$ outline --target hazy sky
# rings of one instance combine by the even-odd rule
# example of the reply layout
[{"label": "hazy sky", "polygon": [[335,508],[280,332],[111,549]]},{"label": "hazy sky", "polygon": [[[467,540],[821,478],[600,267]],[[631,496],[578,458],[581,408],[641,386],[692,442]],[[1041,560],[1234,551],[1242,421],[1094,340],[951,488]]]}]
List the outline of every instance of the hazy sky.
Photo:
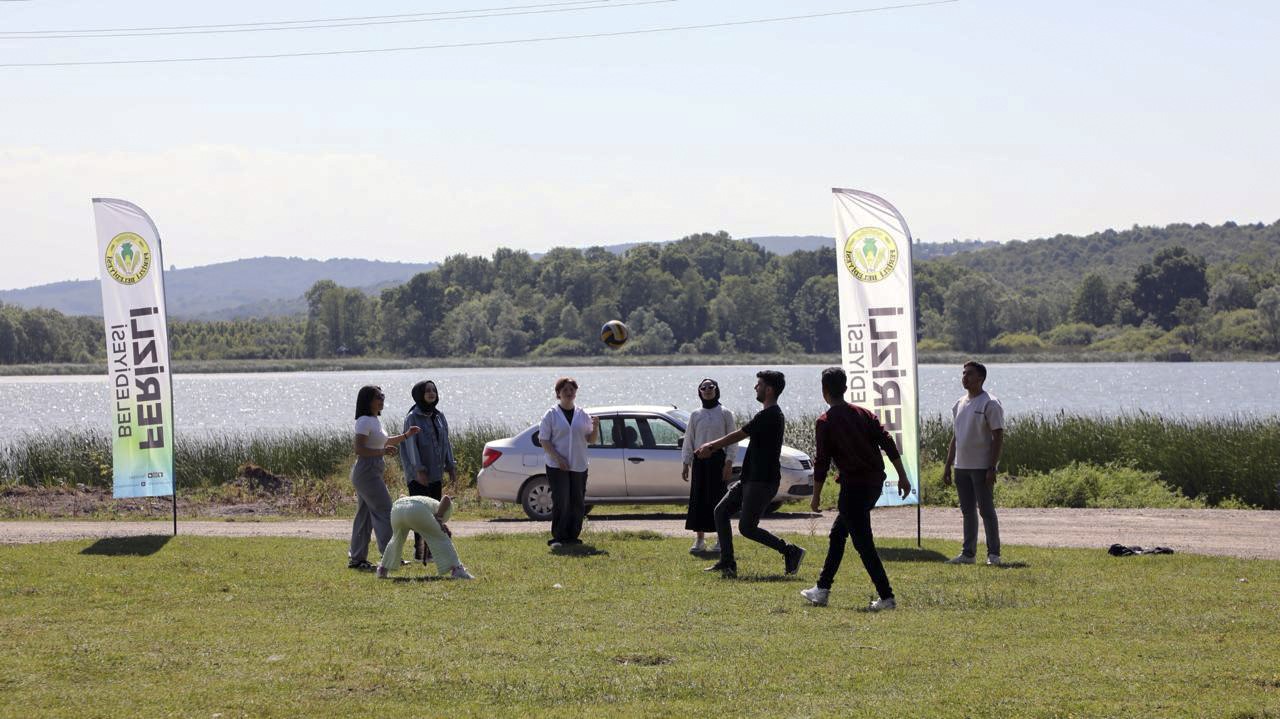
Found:
[{"label": "hazy sky", "polygon": [[[897,204],[918,238],[1003,240],[1173,222],[1274,221],[1280,217],[1280,53],[1274,49],[1280,2],[963,0],[950,4],[788,22],[625,36],[376,54],[197,63],[0,69],[0,218],[6,262],[0,263],[0,289],[98,276],[89,197],[130,199],[151,213],[163,236],[166,263],[191,266],[262,254],[428,261],[459,252],[484,255],[501,246],[529,249],[658,240],[723,229],[736,236],[832,233],[830,187],[866,188]],[[572,12],[544,0],[331,0],[195,3],[152,0],[0,0],[0,64],[258,54],[483,42],[681,26],[876,7],[890,0],[688,0],[633,6],[615,0]],[[39,39],[14,37],[16,31],[183,26],[484,9],[520,5],[541,14],[300,31],[146,37]]]}]

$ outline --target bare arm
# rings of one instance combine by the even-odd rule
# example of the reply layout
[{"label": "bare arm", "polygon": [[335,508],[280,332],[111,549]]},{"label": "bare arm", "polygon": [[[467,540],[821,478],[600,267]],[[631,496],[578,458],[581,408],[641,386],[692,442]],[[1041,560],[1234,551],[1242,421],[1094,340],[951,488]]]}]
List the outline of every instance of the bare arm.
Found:
[{"label": "bare arm", "polygon": [[992,436],[991,451],[986,481],[990,485],[994,485],[996,478],[998,465],[1002,451],[1004,429],[997,429],[992,431]]},{"label": "bare arm", "polygon": [[412,426],[400,434],[389,436],[387,440],[387,445],[393,447],[397,446],[408,438],[420,433],[422,428],[416,426]]},{"label": "bare arm", "polygon": [[380,457],[386,455],[386,451],[383,449],[370,448],[366,446],[367,435],[359,434],[354,435],[354,451],[358,457]]},{"label": "bare arm", "polygon": [[717,450],[746,439],[748,436],[743,430],[738,429],[720,438],[705,444],[696,451],[697,456],[704,459],[708,457]]},{"label": "bare arm", "polygon": [[948,447],[947,454],[944,466],[942,478],[942,482],[944,486],[950,486],[952,483],[952,467],[955,461],[956,447],[955,437],[953,432]]},{"label": "bare arm", "polygon": [[900,458],[893,458],[891,461],[898,474],[898,490],[900,498],[904,499],[910,495],[912,488],[905,469]]}]

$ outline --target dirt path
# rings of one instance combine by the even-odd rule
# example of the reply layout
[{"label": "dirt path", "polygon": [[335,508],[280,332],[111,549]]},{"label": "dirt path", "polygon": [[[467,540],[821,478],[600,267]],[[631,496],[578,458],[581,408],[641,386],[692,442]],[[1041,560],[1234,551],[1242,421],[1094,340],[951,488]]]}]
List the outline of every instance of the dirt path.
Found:
[{"label": "dirt path", "polygon": [[[1153,510],[1001,509],[999,516],[1004,544],[1103,549],[1116,542],[1128,545],[1167,546],[1178,552],[1280,560],[1280,512],[1224,510]],[[0,544],[12,544],[171,533],[171,522],[0,521]],[[178,521],[179,534],[228,537],[277,536],[340,540],[349,538],[350,519],[256,522],[234,521]],[[681,514],[658,512],[647,514],[590,516],[587,532],[649,530],[675,536],[688,536]],[[835,514],[814,515],[796,512],[772,515],[762,523],[771,531],[814,535],[813,548],[820,548]],[[487,533],[547,533],[548,524],[519,520],[472,520],[449,524],[458,537]],[[873,529],[879,537],[916,537],[916,512],[914,508],[879,509],[873,513]],[[958,540],[962,529],[959,510],[927,508],[922,512],[924,538]],[[1016,555],[1016,550],[1005,550],[1006,556]]]}]

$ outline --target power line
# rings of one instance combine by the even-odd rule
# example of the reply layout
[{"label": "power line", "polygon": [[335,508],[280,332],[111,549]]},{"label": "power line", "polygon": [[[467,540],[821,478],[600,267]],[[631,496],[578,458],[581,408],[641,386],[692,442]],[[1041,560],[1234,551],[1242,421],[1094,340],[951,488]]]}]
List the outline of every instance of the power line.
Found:
[{"label": "power line", "polygon": [[0,63],[0,69],[184,63],[280,59],[285,58],[360,55],[435,50],[501,46],[585,39],[618,37],[725,28],[806,20],[936,6],[954,3],[961,0],[927,0],[927,1],[849,10],[702,24],[604,32],[560,35],[500,40],[393,47],[263,54],[114,60],[44,62],[30,63]]},{"label": "power line", "polygon": [[679,2],[681,0],[637,0],[630,2],[612,2],[608,0],[576,0],[572,2],[547,3],[535,5],[392,15],[232,24],[179,26],[167,27],[45,31],[0,31],[0,39],[44,40],[49,39],[82,39],[173,36],[307,30],[433,22],[527,15],[563,13]]}]

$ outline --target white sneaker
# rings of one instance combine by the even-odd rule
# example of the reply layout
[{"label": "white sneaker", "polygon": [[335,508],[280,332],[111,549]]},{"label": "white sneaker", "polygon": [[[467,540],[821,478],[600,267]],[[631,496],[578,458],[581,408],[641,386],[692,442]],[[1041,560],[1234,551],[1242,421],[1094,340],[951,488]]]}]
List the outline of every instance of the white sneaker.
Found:
[{"label": "white sneaker", "polygon": [[970,565],[975,564],[975,558],[961,554],[945,562],[948,564],[957,565]]},{"label": "white sneaker", "polygon": [[1002,564],[1002,561],[1000,555],[992,554],[987,555],[987,565],[998,566]]},{"label": "white sneaker", "polygon": [[717,541],[709,547],[708,552],[711,553],[720,553],[721,551],[720,543]]},{"label": "white sneaker", "polygon": [[450,575],[450,579],[467,580],[474,579],[474,576],[469,573],[463,565],[452,568]]},{"label": "white sneaker", "polygon": [[378,566],[376,570],[376,574],[377,578],[382,579],[387,579],[389,575],[386,567],[382,566]]},{"label": "white sneaker", "polygon": [[548,544],[551,549],[557,549],[563,546],[560,541],[553,541]]},{"label": "white sneaker", "polygon": [[892,610],[896,608],[896,603],[895,598],[891,597],[886,599],[881,598],[872,601],[868,607],[868,610],[872,612],[877,612],[887,610]]},{"label": "white sneaker", "polygon": [[703,540],[696,540],[689,550],[690,553],[693,554],[703,553],[705,550],[705,544]]},{"label": "white sneaker", "polygon": [[815,606],[828,606],[829,590],[816,586],[809,589],[800,591],[799,594]]}]

